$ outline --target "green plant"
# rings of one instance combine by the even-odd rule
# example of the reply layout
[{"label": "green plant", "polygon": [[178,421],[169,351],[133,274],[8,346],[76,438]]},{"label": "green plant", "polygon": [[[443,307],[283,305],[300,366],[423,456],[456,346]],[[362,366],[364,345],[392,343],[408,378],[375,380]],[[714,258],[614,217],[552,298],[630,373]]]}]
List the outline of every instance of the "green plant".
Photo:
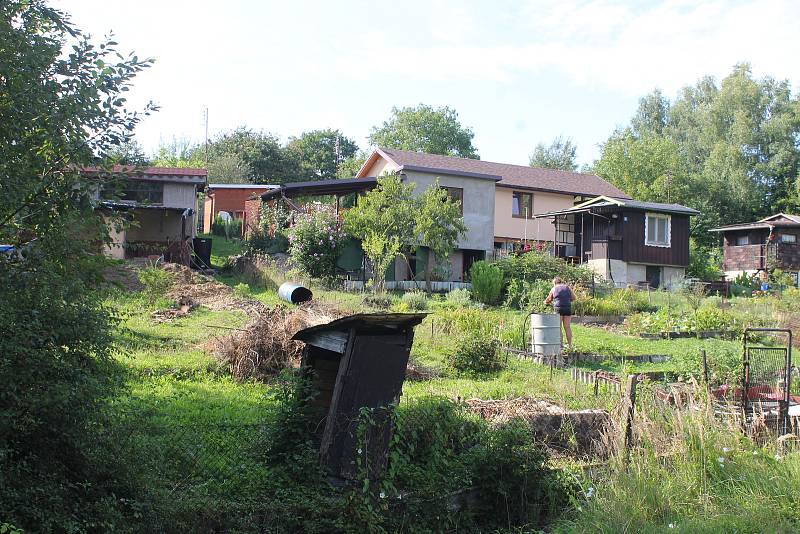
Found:
[{"label": "green plant", "polygon": [[252,254],[257,252],[269,254],[282,253],[289,251],[289,241],[285,231],[275,231],[273,235],[260,229],[254,229],[247,238],[246,248],[247,252]]},{"label": "green plant", "polygon": [[155,265],[150,265],[140,270],[137,275],[139,280],[144,287],[143,292],[151,306],[153,305],[158,298],[164,297],[166,293],[173,284],[175,279],[173,273],[167,271]]},{"label": "green plant", "polygon": [[445,304],[452,307],[463,308],[469,307],[472,304],[471,299],[471,292],[465,288],[457,288],[447,293],[445,300]]},{"label": "green plant", "polygon": [[234,286],[234,294],[241,298],[245,298],[250,296],[250,286],[245,283],[239,283]]},{"label": "green plant", "polygon": [[503,273],[498,267],[485,261],[478,261],[473,264],[470,269],[469,274],[472,290],[472,296],[479,302],[489,305],[496,304],[500,299],[503,286]]},{"label": "green plant", "polygon": [[458,340],[455,347],[450,354],[450,364],[456,371],[471,373],[485,373],[497,371],[503,367],[503,357],[501,353],[499,340],[493,337],[485,336],[464,336]]},{"label": "green plant", "polygon": [[212,222],[211,231],[212,235],[221,236],[225,237],[226,239],[242,237],[242,220],[240,219],[230,218],[226,219],[219,215],[217,215]]},{"label": "green plant", "polygon": [[401,298],[401,302],[407,305],[410,310],[417,311],[423,311],[428,309],[428,299],[425,293],[420,291],[409,291],[404,293]]},{"label": "green plant", "polygon": [[311,277],[326,280],[332,280],[336,274],[336,262],[345,238],[336,217],[329,213],[322,211],[299,217],[289,232],[289,253],[294,264],[300,269]]},{"label": "green plant", "polygon": [[512,279],[509,283],[506,289],[506,293],[505,306],[522,310],[526,310],[535,313],[547,313],[553,310],[549,305],[543,304],[552,287],[552,283],[548,280],[539,279],[532,282],[526,280],[516,279]]}]

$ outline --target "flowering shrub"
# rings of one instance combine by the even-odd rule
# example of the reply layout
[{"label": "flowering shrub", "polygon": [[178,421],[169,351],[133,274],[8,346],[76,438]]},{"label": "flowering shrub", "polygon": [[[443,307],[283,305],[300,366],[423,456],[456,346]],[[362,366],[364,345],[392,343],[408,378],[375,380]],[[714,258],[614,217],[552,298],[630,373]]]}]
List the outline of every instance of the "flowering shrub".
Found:
[{"label": "flowering shrub", "polygon": [[332,279],[335,275],[336,262],[346,236],[341,229],[335,216],[324,212],[319,212],[314,214],[301,216],[289,232],[289,252],[294,265],[312,278]]}]

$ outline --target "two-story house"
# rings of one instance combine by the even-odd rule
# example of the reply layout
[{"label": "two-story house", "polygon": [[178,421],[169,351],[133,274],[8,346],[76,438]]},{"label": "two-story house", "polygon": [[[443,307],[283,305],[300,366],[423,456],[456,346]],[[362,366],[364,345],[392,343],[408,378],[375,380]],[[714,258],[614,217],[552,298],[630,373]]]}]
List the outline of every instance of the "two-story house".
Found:
[{"label": "two-story house", "polygon": [[[620,284],[647,282],[657,286],[683,275],[688,264],[689,216],[699,213],[685,206],[636,202],[612,185],[595,175],[382,148],[373,151],[353,179],[287,184],[262,195],[263,200],[283,199],[291,203],[291,199],[319,195],[341,196],[374,188],[378,177],[390,173],[415,184],[419,194],[436,181],[461,203],[467,232],[449,258],[450,281],[462,281],[474,261],[527,245],[546,244],[553,254],[582,263],[587,263],[601,275]],[[427,259],[424,248],[406,261],[398,260],[387,280],[406,280],[420,277]]]},{"label": "two-story house", "polygon": [[109,170],[93,168],[82,170],[84,174],[94,177],[98,183],[96,195],[99,210],[107,216],[111,241],[105,248],[105,253],[112,257],[124,259],[142,256],[163,255],[170,261],[188,264],[191,256],[191,245],[189,240],[195,236],[197,224],[198,193],[205,188],[207,181],[207,169],[151,167],[144,169],[126,166],[116,166]]},{"label": "two-story house", "polygon": [[778,213],[755,222],[729,225],[709,230],[721,234],[723,250],[723,269],[726,279],[732,280],[741,274],[765,274],[772,269],[777,268],[789,273],[797,285],[800,268],[800,216]]}]

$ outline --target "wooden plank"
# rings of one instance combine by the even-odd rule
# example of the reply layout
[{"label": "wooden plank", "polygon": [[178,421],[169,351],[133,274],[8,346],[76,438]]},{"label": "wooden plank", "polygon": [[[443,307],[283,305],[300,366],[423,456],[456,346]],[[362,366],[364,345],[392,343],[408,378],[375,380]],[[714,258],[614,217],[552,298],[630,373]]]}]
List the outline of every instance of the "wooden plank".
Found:
[{"label": "wooden plank", "polygon": [[339,354],[343,354],[347,343],[347,333],[340,331],[321,331],[315,333],[306,340],[306,343],[311,345],[317,347],[335,352]]}]

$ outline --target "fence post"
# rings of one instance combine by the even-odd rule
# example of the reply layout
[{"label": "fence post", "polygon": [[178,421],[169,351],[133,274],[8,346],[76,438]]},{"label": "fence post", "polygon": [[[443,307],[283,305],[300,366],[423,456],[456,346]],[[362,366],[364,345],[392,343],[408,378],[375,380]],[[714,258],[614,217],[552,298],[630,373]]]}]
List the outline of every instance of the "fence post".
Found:
[{"label": "fence post", "polygon": [[701,352],[703,367],[703,372],[704,384],[707,389],[709,382],[708,373],[708,367],[706,350],[701,348],[700,352]]},{"label": "fence post", "polygon": [[631,374],[628,377],[624,398],[625,407],[624,418],[624,447],[627,453],[631,446],[633,439],[633,421],[635,409],[636,393],[636,389],[638,381],[638,374]]},{"label": "fence post", "polygon": [[598,382],[599,375],[599,371],[595,370],[593,374],[593,390],[594,396],[598,396],[599,384],[599,380]]}]

